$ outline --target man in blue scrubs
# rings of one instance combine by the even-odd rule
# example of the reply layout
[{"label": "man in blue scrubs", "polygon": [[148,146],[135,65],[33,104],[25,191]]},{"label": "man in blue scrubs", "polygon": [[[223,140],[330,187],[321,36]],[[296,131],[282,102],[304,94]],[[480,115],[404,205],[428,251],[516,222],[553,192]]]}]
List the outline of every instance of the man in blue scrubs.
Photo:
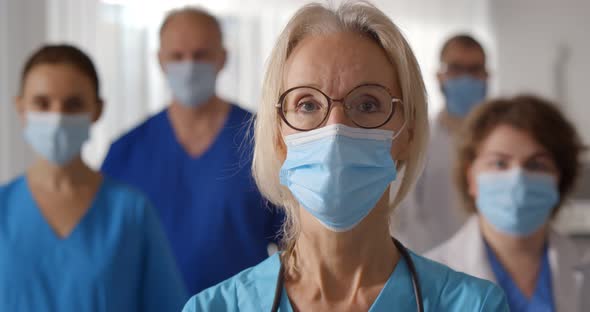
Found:
[{"label": "man in blue scrubs", "polygon": [[252,150],[250,144],[250,113],[215,96],[216,77],[226,62],[226,52],[223,47],[220,25],[214,17],[197,9],[187,8],[169,13],[163,23],[160,32],[159,61],[173,95],[173,99],[169,106],[120,138],[112,145],[102,168],[105,174],[135,186],[148,195],[158,211],[189,292],[194,294],[264,260],[268,255],[268,246],[274,242],[283,217],[266,206],[254,183],[250,173]]}]

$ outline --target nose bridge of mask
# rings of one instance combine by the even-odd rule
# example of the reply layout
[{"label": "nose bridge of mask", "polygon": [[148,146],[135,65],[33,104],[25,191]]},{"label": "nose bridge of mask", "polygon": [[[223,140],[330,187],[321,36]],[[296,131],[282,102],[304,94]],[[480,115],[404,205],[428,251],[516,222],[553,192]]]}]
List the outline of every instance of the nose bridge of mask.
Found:
[{"label": "nose bridge of mask", "polygon": [[176,62],[171,62],[166,65],[166,70],[167,74],[171,74],[179,78],[185,79],[189,79],[195,76],[195,72],[198,72],[198,63],[191,61],[180,61]]},{"label": "nose bridge of mask", "polygon": [[214,64],[207,62],[182,61],[180,62],[173,62],[166,64],[166,76],[170,88],[174,97],[182,104],[188,107],[195,107],[205,103],[215,94],[216,80],[216,68]]},{"label": "nose bridge of mask", "polygon": [[32,123],[45,126],[47,128],[57,129],[62,128],[88,126],[91,122],[90,113],[69,114],[65,114],[52,112],[27,112],[26,117],[27,123],[31,122]]},{"label": "nose bridge of mask", "polygon": [[299,146],[302,145],[329,137],[335,137],[339,136],[360,139],[391,141],[399,134],[389,130],[375,129],[367,129],[350,127],[340,124],[334,124],[332,125],[328,125],[321,128],[310,131],[293,134],[284,137],[285,144],[289,147]]}]

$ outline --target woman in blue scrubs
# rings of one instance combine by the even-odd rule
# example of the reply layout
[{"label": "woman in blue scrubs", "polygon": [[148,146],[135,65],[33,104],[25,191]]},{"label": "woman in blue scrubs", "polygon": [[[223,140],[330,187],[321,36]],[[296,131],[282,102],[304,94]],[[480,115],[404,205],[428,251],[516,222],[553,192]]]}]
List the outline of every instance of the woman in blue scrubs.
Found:
[{"label": "woman in blue scrubs", "polygon": [[552,229],[551,221],[556,215],[572,189],[581,167],[582,142],[574,127],[553,104],[534,96],[521,96],[508,99],[494,99],[476,109],[467,119],[460,136],[456,174],[456,183],[463,198],[465,208],[474,216],[447,242],[427,254],[432,259],[447,264],[452,268],[497,283],[505,291],[511,311],[517,312],[536,311],[588,311],[588,307],[579,307],[582,301],[581,278],[587,278],[577,269],[582,267],[582,253],[572,242]]},{"label": "woman in blue scrubs", "polygon": [[99,97],[99,83],[93,63],[84,53],[71,45],[44,46],[34,53],[26,64],[23,72],[21,91],[16,101],[16,107],[24,125],[24,136],[37,157],[25,174],[0,188],[0,311],[74,311],[78,312],[101,311],[179,311],[187,297],[163,233],[151,207],[143,195],[90,169],[80,157],[82,145],[89,137],[90,126],[100,117],[103,105]]},{"label": "woman in blue scrubs", "polygon": [[346,2],[334,10],[318,4],[306,6],[297,12],[281,35],[271,55],[263,89],[263,99],[256,118],[254,176],[263,194],[273,203],[284,208],[287,218],[284,230],[282,251],[256,266],[194,296],[185,306],[185,312],[200,311],[508,311],[501,289],[489,282],[462,274],[412,253],[390,236],[388,221],[393,209],[389,204],[389,188],[397,190],[393,202],[397,205],[403,198],[419,173],[428,135],[426,96],[418,65],[409,46],[397,28],[381,11],[364,2]]}]

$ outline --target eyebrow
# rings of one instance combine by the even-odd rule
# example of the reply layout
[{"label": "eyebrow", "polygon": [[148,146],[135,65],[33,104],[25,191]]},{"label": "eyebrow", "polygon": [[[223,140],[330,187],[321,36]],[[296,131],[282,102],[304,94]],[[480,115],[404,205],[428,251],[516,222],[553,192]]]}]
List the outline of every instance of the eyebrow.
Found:
[{"label": "eyebrow", "polygon": [[41,99],[45,99],[49,98],[49,96],[45,94],[37,94],[33,96],[33,99],[36,100]]},{"label": "eyebrow", "polygon": [[[493,151],[489,152],[486,152],[481,155],[484,156],[493,156],[505,158],[510,158],[513,156],[511,155],[497,151]],[[551,159],[551,155],[548,152],[542,151],[527,157],[527,159],[543,158],[547,158]]]},{"label": "eyebrow", "polygon": [[538,152],[529,157],[529,159],[540,158],[547,158],[551,159],[552,158],[550,154],[548,152],[542,151],[543,152]]},{"label": "eyebrow", "polygon": [[511,157],[512,156],[505,153],[497,151],[492,151],[490,152],[486,152],[482,153],[482,156],[497,156],[507,158]]},{"label": "eyebrow", "polygon": [[[73,94],[75,95],[71,95],[64,98],[64,101],[71,101],[75,100],[78,101],[82,101],[84,97],[82,95],[78,94]],[[51,96],[46,94],[38,94],[33,96],[33,100],[46,100],[51,98]]]}]

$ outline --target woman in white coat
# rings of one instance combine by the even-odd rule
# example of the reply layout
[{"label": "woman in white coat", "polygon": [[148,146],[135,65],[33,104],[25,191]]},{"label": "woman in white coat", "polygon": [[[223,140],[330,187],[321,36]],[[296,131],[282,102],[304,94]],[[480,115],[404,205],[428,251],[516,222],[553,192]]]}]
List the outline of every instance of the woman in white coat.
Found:
[{"label": "woman in white coat", "polygon": [[573,186],[579,172],[581,155],[584,149],[576,130],[552,104],[533,96],[520,96],[510,99],[493,100],[479,107],[468,117],[460,137],[455,179],[466,208],[474,214],[458,233],[447,242],[428,253],[427,257],[445,264],[456,270],[495,282],[505,290],[511,311],[581,311],[583,274],[577,270],[582,257],[570,241],[552,230],[551,223]]}]

